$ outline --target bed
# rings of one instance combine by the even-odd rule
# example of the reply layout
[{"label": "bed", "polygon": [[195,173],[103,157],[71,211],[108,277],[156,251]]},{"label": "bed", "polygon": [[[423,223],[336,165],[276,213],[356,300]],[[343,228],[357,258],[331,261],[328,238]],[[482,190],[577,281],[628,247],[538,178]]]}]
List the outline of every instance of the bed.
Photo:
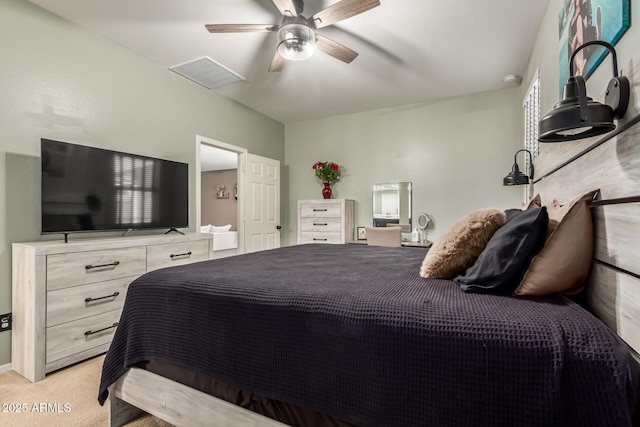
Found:
[{"label": "bed", "polygon": [[186,367],[258,396],[313,409],[348,424],[379,426],[414,426],[420,420],[426,425],[513,425],[526,420],[525,425],[588,425],[589,419],[611,419],[618,425],[630,416],[626,396],[632,391],[626,346],[603,324],[567,297],[527,298],[463,293],[453,281],[423,279],[418,274],[425,250],[413,248],[381,248],[358,245],[313,245],[283,248],[156,271],[143,276],[130,286],[122,318],[105,362],[101,400],[108,385],[126,373],[126,367],[159,360],[180,368]]},{"label": "bed", "polygon": [[237,249],[238,241],[237,235],[237,231],[228,231],[224,232],[212,232],[212,249],[214,252],[219,251],[224,251]]},{"label": "bed", "polygon": [[230,224],[223,226],[214,226],[210,224],[200,228],[201,232],[211,234],[212,239],[211,244],[211,259],[224,258],[222,257],[232,256],[237,254],[238,240],[238,231],[232,230]]},{"label": "bed", "polygon": [[595,250],[585,290],[574,297],[557,294],[538,297],[465,293],[455,281],[421,278],[419,271],[427,250],[420,248],[387,248],[356,245],[302,245],[149,272],[131,284],[120,323],[104,363],[99,395],[100,402],[110,401],[111,425],[121,425],[143,410],[178,425],[263,426],[302,425],[361,426],[637,426],[637,353],[640,349],[640,219],[640,115],[632,116],[611,134],[578,143],[547,146],[535,165],[539,175],[534,186],[544,205],[556,199],[561,205],[592,189],[599,189],[598,199],[588,205],[593,218]]}]

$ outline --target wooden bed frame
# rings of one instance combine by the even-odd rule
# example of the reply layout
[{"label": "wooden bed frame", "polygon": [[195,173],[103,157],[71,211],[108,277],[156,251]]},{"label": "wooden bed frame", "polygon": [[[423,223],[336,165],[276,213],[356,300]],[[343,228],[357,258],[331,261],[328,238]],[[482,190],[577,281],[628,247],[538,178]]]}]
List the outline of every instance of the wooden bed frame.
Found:
[{"label": "wooden bed frame", "polygon": [[[627,343],[637,363],[640,359],[640,262],[640,199],[640,95],[640,56],[633,59],[622,73],[628,77],[632,86],[632,95],[628,112],[616,130],[604,136],[561,144],[543,144],[535,164],[539,176],[534,183],[534,190],[541,195],[543,204],[549,204],[554,198],[563,204],[593,189],[600,189],[599,199],[592,204],[596,241],[594,258],[585,296],[589,308]],[[110,426],[121,426],[144,411],[176,425],[256,426],[275,427],[284,424],[138,368],[132,368],[110,387]]]},{"label": "wooden bed frame", "polygon": [[255,426],[263,427],[285,427],[282,423],[181,384],[145,370],[138,368],[130,368],[110,389],[109,406],[110,426],[121,426],[145,412],[156,416],[174,425],[212,425],[218,427]]}]

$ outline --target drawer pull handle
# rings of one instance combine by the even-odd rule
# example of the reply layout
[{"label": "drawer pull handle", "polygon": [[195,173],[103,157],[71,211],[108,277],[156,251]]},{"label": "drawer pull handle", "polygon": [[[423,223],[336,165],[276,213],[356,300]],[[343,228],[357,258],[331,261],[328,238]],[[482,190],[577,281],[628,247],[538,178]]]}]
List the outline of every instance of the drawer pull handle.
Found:
[{"label": "drawer pull handle", "polygon": [[327,223],[313,223],[314,226],[326,226],[329,224]]},{"label": "drawer pull handle", "polygon": [[183,257],[191,257],[189,256],[193,253],[190,251],[185,253],[179,254],[172,254],[171,253],[170,258]]},{"label": "drawer pull handle", "polygon": [[94,331],[88,330],[90,331],[85,331],[84,334],[85,336],[89,336],[93,334],[99,333],[110,329],[115,328],[118,326],[118,322],[115,322],[113,325],[100,329]]},{"label": "drawer pull handle", "polygon": [[325,238],[313,238],[314,241],[326,241],[329,239]]},{"label": "drawer pull handle", "polygon": [[91,297],[85,298],[85,303],[89,303],[91,302],[109,298],[114,298],[118,296],[119,294],[119,292],[117,291],[113,293],[113,294],[105,296],[94,298]]},{"label": "drawer pull handle", "polygon": [[313,211],[316,212],[325,212],[329,210],[326,208],[314,208]]},{"label": "drawer pull handle", "polygon": [[119,265],[121,263],[118,261],[114,261],[116,262],[98,265],[86,265],[85,268],[87,270],[95,269],[98,268],[109,267],[113,266],[114,267]]}]

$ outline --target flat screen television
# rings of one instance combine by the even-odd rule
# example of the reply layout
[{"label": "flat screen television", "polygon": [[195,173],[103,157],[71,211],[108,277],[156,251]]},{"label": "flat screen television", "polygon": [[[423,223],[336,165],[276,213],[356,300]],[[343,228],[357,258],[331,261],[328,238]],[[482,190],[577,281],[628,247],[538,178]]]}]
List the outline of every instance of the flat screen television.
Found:
[{"label": "flat screen television", "polygon": [[79,232],[118,231],[165,228],[171,230],[188,227],[188,164],[156,158],[45,139],[41,139],[41,209],[42,213],[41,234],[63,233],[67,234]]}]

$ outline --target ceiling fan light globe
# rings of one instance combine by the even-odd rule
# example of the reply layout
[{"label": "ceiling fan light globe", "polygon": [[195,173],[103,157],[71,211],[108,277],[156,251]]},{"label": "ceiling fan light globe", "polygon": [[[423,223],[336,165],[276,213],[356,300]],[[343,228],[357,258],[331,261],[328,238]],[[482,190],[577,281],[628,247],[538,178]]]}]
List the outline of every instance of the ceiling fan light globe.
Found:
[{"label": "ceiling fan light globe", "polygon": [[288,60],[296,61],[300,61],[308,59],[315,53],[315,34],[312,29],[305,25],[295,24],[289,24],[281,27],[277,33],[277,39],[278,43],[277,50],[280,56]]}]

